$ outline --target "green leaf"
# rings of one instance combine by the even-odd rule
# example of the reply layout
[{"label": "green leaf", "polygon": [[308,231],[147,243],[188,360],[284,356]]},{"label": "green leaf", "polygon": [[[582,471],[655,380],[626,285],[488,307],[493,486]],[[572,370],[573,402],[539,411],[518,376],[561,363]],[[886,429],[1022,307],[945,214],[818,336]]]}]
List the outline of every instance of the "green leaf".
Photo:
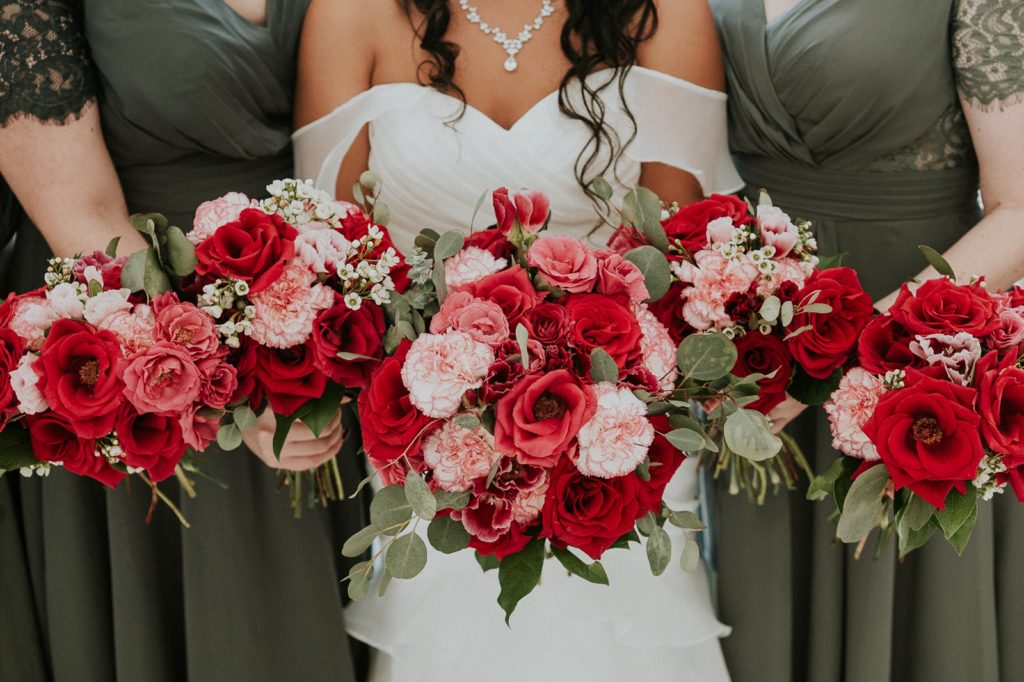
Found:
[{"label": "green leaf", "polygon": [[647,541],[646,550],[649,563],[653,575],[659,576],[664,572],[671,560],[671,540],[667,532],[661,526],[655,526]]},{"label": "green leaf", "polygon": [[467,413],[459,415],[452,420],[454,424],[466,430],[472,431],[480,427],[481,423],[480,419],[475,414]]},{"label": "green leaf", "polygon": [[651,191],[642,187],[637,187],[626,194],[623,200],[622,213],[624,218],[645,235],[648,244],[663,253],[668,252],[669,242],[661,222],[662,207],[659,197]]},{"label": "green leaf", "polygon": [[506,614],[505,621],[508,625],[511,616],[519,602],[539,584],[545,557],[545,544],[543,540],[533,540],[523,550],[507,556],[500,563],[498,570],[498,578],[501,589],[497,601]]},{"label": "green leaf", "polygon": [[818,268],[822,270],[836,268],[841,266],[846,253],[837,253],[824,256],[819,256]]},{"label": "green leaf", "polygon": [[422,571],[427,561],[427,547],[422,538],[416,533],[411,532],[395,538],[389,546],[385,554],[385,566],[395,579],[412,579]]},{"label": "green leaf", "polygon": [[118,236],[110,240],[104,252],[108,256],[112,258],[116,257],[117,253],[117,248],[121,238],[122,237]]},{"label": "green leaf", "polygon": [[936,512],[936,508],[919,496],[910,493],[906,504],[900,513],[901,519],[906,523],[910,530],[918,531],[925,527]]},{"label": "green leaf", "polygon": [[693,334],[683,339],[677,350],[677,360],[679,371],[684,377],[701,381],[710,381],[719,379],[728,375],[735,365],[738,355],[735,344],[721,332]]},{"label": "green leaf", "polygon": [[272,444],[274,455],[279,460],[285,442],[291,427],[295,420],[295,415],[287,416],[274,413],[276,424]]},{"label": "green leaf", "polygon": [[935,526],[929,523],[919,530],[911,530],[907,524],[898,522],[897,527],[899,556],[901,559],[905,557],[912,551],[921,547],[929,540],[936,530]]},{"label": "green leaf", "polygon": [[849,458],[841,457],[833,461],[826,471],[811,481],[806,495],[806,499],[814,501],[820,501],[833,494],[836,482],[842,478],[848,478],[852,473],[849,463]]},{"label": "green leaf", "polygon": [[665,438],[675,447],[679,450],[685,453],[693,453],[703,448],[705,443],[705,438],[699,433],[687,428],[680,428],[671,431],[665,434]]},{"label": "green leaf", "polygon": [[645,536],[649,536],[657,525],[655,515],[651,512],[648,513],[636,520],[636,527],[639,532]]},{"label": "green leaf", "polygon": [[945,501],[945,509],[935,511],[935,517],[946,538],[950,539],[957,534],[962,527],[977,511],[977,493],[973,485],[968,484],[966,488],[966,494],[962,495],[954,490],[949,493]]},{"label": "green leaf", "polygon": [[831,376],[824,380],[812,378],[799,366],[795,365],[792,379],[788,388],[790,395],[806,405],[815,406],[825,403],[838,388],[843,375],[842,369],[837,369]]},{"label": "green leaf", "polygon": [[680,565],[685,572],[690,573],[696,571],[699,566],[700,560],[700,551],[698,543],[693,538],[687,538],[682,553]]},{"label": "green leaf", "polygon": [[766,298],[762,304],[758,313],[762,319],[770,323],[774,323],[779,317],[781,312],[782,302],[778,297],[773,295]]},{"label": "green leaf", "polygon": [[438,490],[433,493],[437,501],[437,510],[447,509],[460,510],[466,507],[471,499],[471,494],[469,491],[456,493],[442,490]]},{"label": "green leaf", "polygon": [[226,451],[231,451],[239,447],[242,443],[242,436],[240,428],[234,423],[229,423],[221,426],[218,430],[216,438],[217,443],[220,448]]},{"label": "green leaf", "polygon": [[127,258],[122,268],[121,275],[121,281],[123,286],[129,289],[133,292],[142,291],[146,285],[144,280],[146,259],[149,249],[143,249],[132,254]]},{"label": "green leaf", "polygon": [[528,340],[529,336],[528,331],[522,323],[518,323],[515,330],[515,334],[519,349],[521,358],[520,362],[524,367],[528,368],[530,364],[528,346]]},{"label": "green leaf", "polygon": [[441,235],[437,241],[434,250],[434,259],[438,263],[457,254],[463,248],[465,241],[464,235],[459,231],[450,231]]},{"label": "green leaf", "polygon": [[496,556],[481,554],[478,550],[475,553],[475,558],[485,573],[491,570],[497,569],[499,567],[500,563]]},{"label": "green leaf", "polygon": [[427,531],[427,537],[432,547],[445,554],[451,554],[465,549],[468,545],[471,537],[461,521],[457,521],[448,516],[441,516],[434,519],[429,525]]},{"label": "green leaf", "polygon": [[746,409],[740,409],[726,418],[724,430],[725,441],[728,446],[735,454],[755,462],[769,459],[779,453],[782,447],[782,440],[772,433],[771,424],[765,415],[757,411]]},{"label": "green leaf", "polygon": [[379,225],[387,225],[390,220],[390,210],[386,204],[378,201],[375,204],[372,211],[372,216],[373,222]]},{"label": "green leaf", "polygon": [[426,521],[432,520],[436,513],[436,499],[421,475],[415,471],[409,471],[406,476],[404,486],[405,495],[415,514],[420,518]]},{"label": "green leaf", "polygon": [[349,579],[348,592],[349,597],[354,601],[358,601],[365,597],[369,590],[369,584],[373,571],[373,567],[371,562],[361,562],[354,565],[350,570],[348,576]]},{"label": "green leaf", "polygon": [[611,547],[615,549],[629,549],[630,543],[640,543],[640,537],[635,530],[631,530],[616,541]]},{"label": "green leaf", "polygon": [[691,511],[672,511],[669,517],[669,522],[675,526],[685,530],[690,530],[697,531],[704,530],[705,526],[697,514]]},{"label": "green leaf", "polygon": [[600,347],[595,347],[591,352],[591,359],[592,365],[590,374],[591,378],[594,382],[609,382],[614,383],[618,381],[619,375],[619,369],[615,361],[606,350]]},{"label": "green leaf", "polygon": [[25,429],[16,424],[9,424],[0,434],[0,470],[10,471],[31,466],[38,463],[33,453],[29,432]]},{"label": "green leaf", "polygon": [[919,245],[919,248],[929,263],[939,274],[947,277],[955,281],[956,277],[955,271],[940,253],[932,247],[925,245]]},{"label": "green leaf", "polygon": [[197,262],[194,245],[188,240],[182,230],[175,226],[169,226],[166,231],[166,259],[172,273],[179,277],[184,277],[194,272]]},{"label": "green leaf", "polygon": [[599,177],[590,183],[590,188],[594,194],[605,201],[610,201],[614,193],[613,189],[609,183],[602,177]]},{"label": "green leaf", "polygon": [[599,561],[595,561],[591,564],[587,564],[568,549],[563,549],[552,546],[551,551],[554,557],[572,574],[582,578],[592,583],[606,585],[610,584],[604,567]]},{"label": "green leaf", "polygon": [[423,249],[427,254],[432,256],[437,240],[440,236],[435,230],[429,228],[425,228],[417,235],[414,241],[415,246]]},{"label": "green leaf", "polygon": [[489,190],[484,190],[479,196],[475,204],[474,210],[471,218],[470,231],[472,233],[474,229],[476,217],[486,200],[488,196],[493,193]]},{"label": "green leaf", "polygon": [[843,542],[850,543],[858,542],[869,534],[880,522],[885,509],[882,496],[889,477],[888,472],[884,466],[874,466],[862,473],[853,483],[846,498],[837,528],[837,535]]},{"label": "green leaf", "polygon": [[255,427],[257,418],[253,410],[246,404],[242,404],[232,409],[232,419],[239,429],[246,430]]},{"label": "green leaf", "polygon": [[645,279],[645,284],[649,293],[649,301],[656,301],[662,298],[668,291],[671,285],[673,277],[664,254],[654,247],[645,245],[633,249],[625,254],[624,258],[638,267]]},{"label": "green leaf", "polygon": [[385,568],[381,576],[381,579],[378,586],[378,597],[383,598],[393,578],[392,574]]},{"label": "green leaf", "polygon": [[976,505],[971,511],[968,517],[953,536],[948,538],[950,543],[959,556],[963,555],[976,523],[978,514]]},{"label": "green leaf", "polygon": [[434,285],[438,304],[442,304],[447,296],[447,289],[444,264],[440,261],[436,261],[432,273],[431,278]]},{"label": "green leaf", "polygon": [[407,498],[403,486],[395,484],[381,489],[373,497],[370,507],[370,513],[371,523],[385,533],[392,535],[396,533],[400,525],[410,520],[414,511]]},{"label": "green leaf", "polygon": [[375,526],[371,525],[360,530],[348,538],[345,542],[342,548],[342,552],[343,556],[352,558],[360,556],[370,548],[374,540],[380,533],[379,529]]},{"label": "green leaf", "polygon": [[364,188],[371,193],[375,191],[379,183],[379,180],[375,173],[367,170],[360,174],[359,179],[359,184]]},{"label": "green leaf", "polygon": [[322,397],[307,403],[300,419],[318,438],[324,429],[335,419],[344,396],[345,388],[329,381]]}]

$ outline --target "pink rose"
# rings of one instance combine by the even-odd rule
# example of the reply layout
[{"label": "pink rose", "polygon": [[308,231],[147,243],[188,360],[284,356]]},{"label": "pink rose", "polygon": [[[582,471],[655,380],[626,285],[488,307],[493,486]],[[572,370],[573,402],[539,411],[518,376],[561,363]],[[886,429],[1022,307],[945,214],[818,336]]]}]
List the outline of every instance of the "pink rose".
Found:
[{"label": "pink rose", "polygon": [[218,409],[223,409],[231,400],[238,387],[237,370],[232,366],[220,359],[211,357],[199,360],[197,364],[201,378],[201,386],[199,394],[199,399],[204,405]]},{"label": "pink rose", "polygon": [[430,433],[423,442],[423,461],[432,471],[432,481],[437,487],[447,491],[458,492],[469,490],[473,487],[474,482],[487,476],[499,456],[494,449],[492,437],[482,426],[470,431],[450,422],[446,422],[443,427]]},{"label": "pink rose", "polygon": [[196,360],[211,357],[221,349],[213,319],[190,303],[178,303],[162,308],[156,316],[154,332],[155,339],[181,345]]},{"label": "pink rose", "polygon": [[578,437],[578,453],[576,465],[582,474],[603,478],[615,478],[632,473],[646,457],[655,435],[655,430],[647,418],[647,406],[626,387],[619,388],[608,382],[600,382],[593,387],[598,400],[596,413],[580,430]]},{"label": "pink rose", "polygon": [[524,191],[515,194],[515,200],[516,212],[521,229],[528,234],[537,234],[547,222],[550,211],[550,200],[543,191]]},{"label": "pink rose", "polygon": [[643,274],[636,265],[614,252],[606,250],[598,250],[594,252],[598,262],[597,292],[609,295],[626,294],[632,302],[638,303],[650,297]]},{"label": "pink rose", "polygon": [[1001,350],[1015,347],[1024,342],[1024,308],[1017,308],[1003,307],[998,314],[1000,325],[989,337],[988,341],[992,347]]},{"label": "pink rose", "polygon": [[255,200],[251,200],[245,195],[234,191],[219,198],[205,202],[198,207],[195,214],[192,231],[187,236],[192,243],[197,245],[209,237],[222,225],[237,220],[243,209],[259,207]]},{"label": "pink rose", "polygon": [[452,294],[446,298],[439,311],[431,320],[430,332],[435,334],[442,333],[450,329],[466,333],[474,339],[494,348],[509,338],[510,331],[508,322],[501,308],[495,303],[477,298],[467,292],[461,291]]},{"label": "pink rose", "polygon": [[593,251],[579,240],[565,236],[541,236],[530,248],[527,255],[528,265],[537,268],[544,277],[554,286],[571,293],[590,292],[598,277],[598,261]]},{"label": "pink rose", "polygon": [[196,401],[201,388],[200,372],[187,352],[177,345],[164,341],[158,343],[142,352],[129,362],[124,371],[124,395],[141,412],[167,413],[183,411]]},{"label": "pink rose", "polygon": [[494,351],[488,346],[459,331],[449,331],[442,334],[427,334],[419,336],[412,344],[401,370],[401,376],[412,404],[428,417],[448,418],[458,410],[465,392],[481,386],[495,358]]},{"label": "pink rose", "polygon": [[778,208],[773,206],[762,205],[757,207],[757,221],[759,226],[762,242],[766,245],[770,245],[776,248],[775,258],[781,258],[789,254],[797,242],[798,238],[797,228],[792,222],[788,215]]},{"label": "pink rose", "polygon": [[185,409],[181,414],[178,422],[181,428],[183,439],[187,445],[200,452],[204,451],[215,439],[219,428],[220,418],[216,416],[204,416],[200,411],[203,406],[197,403]]},{"label": "pink rose", "polygon": [[444,262],[446,284],[450,290],[473,283],[505,269],[508,262],[503,258],[496,257],[488,251],[478,247],[469,246],[464,249]]},{"label": "pink rose", "polygon": [[113,316],[131,311],[133,305],[127,300],[131,292],[126,289],[116,289],[101,292],[87,299],[84,309],[84,319],[95,327],[104,328],[107,321]]}]

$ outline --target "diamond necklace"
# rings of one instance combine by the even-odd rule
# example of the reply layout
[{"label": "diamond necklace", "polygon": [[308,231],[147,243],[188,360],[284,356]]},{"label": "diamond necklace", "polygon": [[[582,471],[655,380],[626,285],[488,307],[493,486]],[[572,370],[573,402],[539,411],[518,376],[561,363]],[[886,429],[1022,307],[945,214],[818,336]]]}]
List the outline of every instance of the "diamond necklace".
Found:
[{"label": "diamond necklace", "polygon": [[482,20],[476,7],[469,4],[469,0],[459,0],[459,4],[470,23],[476,24],[484,34],[492,36],[493,40],[504,49],[508,56],[503,66],[507,72],[514,72],[518,66],[516,56],[522,49],[525,43],[530,40],[534,31],[541,28],[546,18],[553,14],[554,9],[552,0],[542,0],[541,10],[537,17],[530,23],[524,24],[522,29],[516,37],[511,38],[501,29],[490,25]]}]

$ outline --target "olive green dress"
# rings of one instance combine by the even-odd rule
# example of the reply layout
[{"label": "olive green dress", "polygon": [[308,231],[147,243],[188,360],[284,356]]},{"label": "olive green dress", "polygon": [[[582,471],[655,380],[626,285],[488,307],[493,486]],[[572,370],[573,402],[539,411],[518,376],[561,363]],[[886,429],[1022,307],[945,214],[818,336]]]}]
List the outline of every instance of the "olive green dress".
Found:
[{"label": "olive green dress", "polygon": [[[977,166],[957,92],[985,107],[1015,105],[1024,89],[1024,3],[1016,0],[803,0],[769,23],[761,0],[711,0],[725,53],[730,99],[730,143],[750,194],[764,187],[789,214],[813,220],[822,254],[843,253],[873,297],[880,298],[925,266],[918,244],[947,249],[980,219]],[[856,561],[851,547],[834,547],[833,502],[809,503],[799,493],[775,495],[761,509],[723,492],[719,494],[718,543],[720,618],[735,629],[723,643],[730,670],[737,680],[879,681],[884,680],[1024,680],[1024,533],[1024,509],[1009,492],[983,507],[967,553],[961,558],[939,537],[898,565],[891,545],[875,560],[873,542]],[[819,473],[836,457],[822,412],[805,413],[791,428]]]},{"label": "olive green dress", "polygon": [[[362,524],[358,503],[308,510],[296,521],[275,473],[246,451],[209,455],[207,470],[228,488],[199,480],[197,500],[187,499],[172,479],[164,487],[179,502],[192,527],[185,530],[165,507],[158,509],[150,526],[144,522],[151,494],[136,482],[113,490],[59,471],[42,481],[9,475],[0,480],[0,680],[355,680],[343,616],[340,546]],[[8,89],[37,88],[56,72],[64,82],[79,82],[69,73],[85,64],[73,32],[83,26],[99,78],[104,132],[131,211],[161,211],[186,229],[197,204],[232,190],[261,197],[269,180],[291,174],[290,128],[296,49],[307,0],[268,0],[266,27],[250,24],[220,0],[84,0],[84,24],[68,21],[67,2],[25,0],[0,7],[0,22],[8,32],[1,44],[19,60],[0,60],[0,69],[36,71],[7,79]],[[18,232],[13,261],[3,274],[13,289],[23,290],[40,285],[48,252],[41,235],[7,201],[0,211]],[[79,109],[90,96],[87,87],[65,112],[41,107],[37,91],[21,98],[21,112],[56,121]],[[44,42],[41,59],[29,60],[35,37]],[[344,471],[350,481],[358,480],[358,472]],[[354,465],[353,452],[342,461]]]}]

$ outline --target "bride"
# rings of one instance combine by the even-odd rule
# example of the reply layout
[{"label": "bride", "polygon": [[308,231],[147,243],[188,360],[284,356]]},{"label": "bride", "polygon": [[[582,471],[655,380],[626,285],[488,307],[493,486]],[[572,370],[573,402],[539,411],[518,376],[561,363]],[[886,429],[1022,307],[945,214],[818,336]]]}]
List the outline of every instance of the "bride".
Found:
[{"label": "bride", "polygon": [[[709,193],[735,191],[742,185],[728,158],[721,55],[706,0],[473,0],[382,0],[313,0],[306,17],[300,48],[294,143],[298,177],[309,177],[341,199],[351,199],[352,185],[367,167],[381,179],[393,237],[401,250],[411,251],[415,235],[426,226],[442,231],[467,225],[482,192],[502,186],[541,189],[550,196],[553,214],[551,230],[604,244],[587,187],[598,175],[606,178],[620,195],[640,183],[666,199],[689,203]],[[603,559],[611,584],[608,588],[568,576],[561,566],[549,561],[541,586],[520,603],[507,628],[495,599],[499,588],[494,574],[484,575],[471,553],[432,554],[427,569],[413,582],[394,581],[384,599],[371,596],[347,609],[350,634],[378,649],[371,671],[372,680],[521,680],[728,680],[718,641],[729,630],[714,617],[705,571],[687,574],[675,566],[657,579],[650,574],[644,552],[632,551],[611,550]],[[696,463],[690,459],[679,470],[665,494],[672,507],[696,509]]]}]

